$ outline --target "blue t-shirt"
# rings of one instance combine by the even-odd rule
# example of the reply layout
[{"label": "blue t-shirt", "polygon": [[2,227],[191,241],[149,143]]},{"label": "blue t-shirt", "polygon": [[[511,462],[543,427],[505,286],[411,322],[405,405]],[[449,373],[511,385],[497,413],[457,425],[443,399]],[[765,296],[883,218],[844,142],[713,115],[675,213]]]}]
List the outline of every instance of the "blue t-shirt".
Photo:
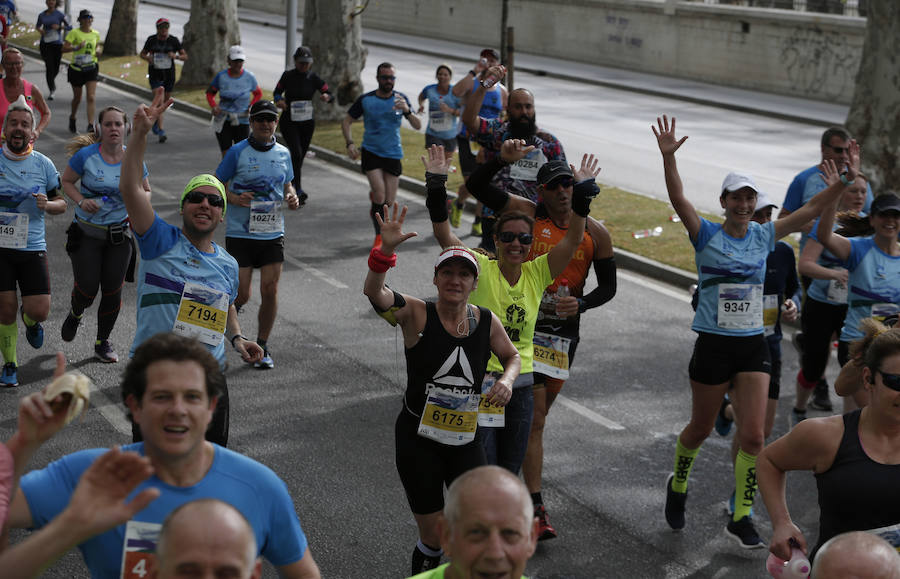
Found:
[{"label": "blue t-shirt", "polygon": [[447,94],[441,94],[438,90],[438,84],[432,84],[424,88],[420,96],[428,99],[429,121],[426,133],[441,139],[454,139],[457,133],[458,117],[451,113],[442,111],[440,105],[442,102],[453,109],[459,108],[459,99],[453,95],[452,90],[448,90]]},{"label": "blue t-shirt", "polygon": [[[69,160],[69,167],[80,176],[80,193],[87,199],[92,199],[101,204],[100,209],[94,213],[87,212],[76,205],[75,214],[78,219],[100,225],[107,225],[124,222],[128,216],[119,188],[121,163],[111,164],[105,161],[100,152],[100,144],[96,143],[79,149]],[[142,171],[145,179],[149,174],[145,163]]]},{"label": "blue t-shirt", "polygon": [[[27,240],[26,246],[12,248],[27,251],[46,251],[45,228],[45,212],[38,208],[34,195],[41,193],[47,195],[49,200],[55,199],[60,187],[60,177],[55,167],[49,158],[35,150],[23,160],[11,160],[0,150],[0,226],[13,226],[18,223],[22,226],[23,222],[17,213],[28,217]],[[54,190],[53,196],[47,193]]]},{"label": "blue t-shirt", "polygon": [[[228,295],[228,304],[233,303],[237,295],[238,283],[238,264],[225,250],[213,243],[213,253],[202,253],[184,236],[179,228],[167,223],[156,214],[153,224],[143,235],[135,235],[141,256],[137,282],[137,320],[135,336],[130,352],[131,356],[139,345],[157,333],[171,331],[175,323],[186,281]],[[207,346],[223,368],[225,363],[224,335],[216,346]]]},{"label": "blue t-shirt", "polygon": [[[119,525],[78,545],[93,578],[120,577],[127,525],[136,522],[152,523],[161,526],[167,515],[182,504],[204,498],[215,498],[234,506],[248,521],[253,529],[260,554],[276,566],[288,565],[302,559],[307,547],[307,542],[286,485],[271,469],[252,459],[214,444],[215,454],[211,467],[201,481],[191,487],[177,487],[166,484],[154,475],[143,482],[128,497],[129,501],[144,489],[154,487],[160,489],[161,495],[124,525]],[[42,528],[65,509],[82,474],[106,449],[88,449],[69,454],[40,470],[30,472],[21,479],[21,489],[25,496],[36,528]],[[122,450],[144,454],[143,442],[124,446]]]},{"label": "blue t-shirt", "polygon": [[862,318],[871,317],[882,319],[888,315],[900,313],[900,256],[890,256],[877,247],[873,237],[850,238],[851,252],[846,266],[849,272],[848,287],[848,309],[839,340],[848,342],[862,338],[864,334],[858,329]]},{"label": "blue t-shirt", "polygon": [[[504,103],[502,96],[501,84],[497,83],[490,89],[486,90],[478,116],[484,119],[498,119],[503,110]],[[465,124],[459,122],[459,128],[458,135],[464,137],[468,135]],[[461,100],[461,114],[465,107],[465,100]],[[473,85],[468,94],[469,96],[475,91],[476,85]],[[479,82],[476,78],[475,83]]]},{"label": "blue t-shirt", "polygon": [[744,238],[733,238],[725,233],[721,224],[701,218],[701,226],[696,239],[692,241],[694,246],[698,277],[699,302],[692,326],[693,331],[736,336],[745,336],[763,333],[763,286],[765,279],[767,258],[775,248],[775,231],[773,222],[762,225],[751,221]]},{"label": "blue t-shirt", "polygon": [[[289,149],[277,143],[269,151],[258,151],[251,146],[246,138],[230,148],[216,170],[216,176],[228,185],[228,189],[239,195],[245,192],[253,192],[254,196],[253,204],[250,208],[229,204],[226,216],[227,224],[226,237],[233,237],[265,240],[278,238],[284,235],[283,203],[285,185],[294,178]],[[278,231],[268,231],[269,226],[254,225],[255,232],[250,231],[252,216],[255,224],[261,224],[267,217],[274,219],[274,228]]]},{"label": "blue t-shirt", "polygon": [[[807,291],[807,295],[814,300],[836,306],[842,306],[847,304],[847,300],[839,301],[835,299],[830,299],[829,294],[833,298],[838,296],[842,293],[846,293],[846,288],[840,288],[834,280],[818,279],[812,279],[811,283]],[[840,259],[831,253],[828,249],[823,247],[821,254],[817,260],[817,264],[828,269],[832,269],[845,268],[846,264]],[[809,235],[810,238],[818,242],[817,231],[819,220],[817,218]],[[836,230],[840,227],[838,223],[834,223],[832,230]]]},{"label": "blue t-shirt", "polygon": [[16,6],[13,0],[0,0],[0,15],[4,16],[9,24],[12,24],[12,14],[16,12]]},{"label": "blue t-shirt", "polygon": [[377,96],[374,90],[359,97],[348,110],[348,115],[354,119],[363,117],[365,130],[362,145],[369,152],[381,157],[392,159],[403,159],[403,152],[401,143],[400,128],[403,117],[401,110],[393,108],[395,95],[400,95],[406,102],[407,106],[411,106],[408,98],[398,91],[393,91],[390,96],[384,98]]},{"label": "blue t-shirt", "polygon": [[252,94],[259,86],[253,73],[244,69],[238,77],[231,77],[226,70],[221,70],[212,81],[209,87],[218,91],[219,99],[219,107],[223,112],[239,114],[239,122],[244,125],[249,125],[249,108]]},{"label": "blue t-shirt", "polygon": [[[58,10],[55,10],[49,14],[45,10],[40,13],[37,20],[36,27],[42,27],[45,31],[41,38],[41,43],[50,44],[62,44],[66,32],[72,29],[64,13]],[[59,25],[59,29],[50,29],[53,24]]]}]

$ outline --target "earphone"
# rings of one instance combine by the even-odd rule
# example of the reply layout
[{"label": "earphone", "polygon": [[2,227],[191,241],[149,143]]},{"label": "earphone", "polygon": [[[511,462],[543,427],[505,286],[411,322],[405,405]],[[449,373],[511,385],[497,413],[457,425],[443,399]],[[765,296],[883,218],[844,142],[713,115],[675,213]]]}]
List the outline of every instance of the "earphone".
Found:
[{"label": "earphone", "polygon": [[96,142],[101,142],[102,121],[104,114],[110,111],[114,111],[119,113],[122,115],[125,128],[125,137],[130,136],[131,126],[128,116],[123,109],[116,106],[107,106],[98,113],[98,121],[94,126],[94,138]]}]

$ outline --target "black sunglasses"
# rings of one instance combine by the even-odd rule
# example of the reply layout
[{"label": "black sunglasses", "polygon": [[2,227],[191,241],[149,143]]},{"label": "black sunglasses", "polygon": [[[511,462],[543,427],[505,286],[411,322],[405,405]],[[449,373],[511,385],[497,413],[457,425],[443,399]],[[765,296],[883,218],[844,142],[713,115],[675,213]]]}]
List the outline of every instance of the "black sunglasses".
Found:
[{"label": "black sunglasses", "polygon": [[224,207],[225,202],[221,195],[217,194],[205,193],[195,190],[188,193],[185,197],[185,201],[189,203],[198,204],[202,203],[205,198],[211,207]]},{"label": "black sunglasses", "polygon": [[900,392],[900,374],[891,374],[885,373],[881,370],[877,370],[882,376],[882,380],[884,385],[893,390]]},{"label": "black sunglasses", "polygon": [[511,243],[517,238],[522,245],[528,245],[532,243],[533,239],[533,235],[530,233],[517,233],[510,231],[504,231],[497,234],[498,240],[504,243]]},{"label": "black sunglasses", "polygon": [[849,151],[849,147],[842,147],[828,145],[833,150],[835,154],[842,154]]},{"label": "black sunglasses", "polygon": [[391,75],[378,75],[377,79],[382,80],[395,80],[397,76]]},{"label": "black sunglasses", "polygon": [[544,185],[544,188],[551,190],[556,189],[560,187],[567,188],[573,186],[574,182],[574,179],[570,177],[563,177],[554,180]]}]

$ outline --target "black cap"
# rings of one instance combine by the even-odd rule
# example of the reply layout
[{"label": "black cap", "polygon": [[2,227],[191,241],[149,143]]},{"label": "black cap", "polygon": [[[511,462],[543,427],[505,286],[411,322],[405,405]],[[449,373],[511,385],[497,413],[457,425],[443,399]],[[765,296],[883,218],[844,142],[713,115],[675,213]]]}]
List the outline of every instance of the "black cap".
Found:
[{"label": "black cap", "polygon": [[251,119],[260,116],[268,116],[277,117],[279,112],[277,107],[272,101],[264,100],[259,100],[251,106],[249,115]]},{"label": "black cap", "polygon": [[480,56],[486,58],[492,58],[498,61],[500,60],[500,55],[498,51],[492,48],[486,48],[481,51]]},{"label": "black cap", "polygon": [[77,20],[80,21],[84,19],[92,19],[94,18],[92,14],[89,10],[85,9],[82,9],[79,14]]},{"label": "black cap", "polygon": [[293,56],[295,60],[306,63],[310,63],[313,62],[313,58],[311,50],[306,46],[299,46],[296,50]]},{"label": "black cap", "polygon": [[887,192],[876,196],[871,204],[870,211],[872,215],[875,215],[889,211],[893,211],[900,212],[900,198],[894,193]]},{"label": "black cap", "polygon": [[545,185],[557,178],[564,177],[575,178],[567,162],[562,160],[552,160],[547,162],[538,170],[537,181],[539,185]]}]

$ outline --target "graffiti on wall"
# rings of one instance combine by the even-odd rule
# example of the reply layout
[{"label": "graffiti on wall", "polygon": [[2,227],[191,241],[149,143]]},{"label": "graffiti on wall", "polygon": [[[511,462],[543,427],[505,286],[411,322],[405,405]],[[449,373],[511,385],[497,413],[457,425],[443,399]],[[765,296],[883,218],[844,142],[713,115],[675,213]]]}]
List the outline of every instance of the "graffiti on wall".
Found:
[{"label": "graffiti on wall", "polygon": [[607,36],[607,42],[627,47],[642,48],[643,39],[634,35],[633,31],[629,30],[630,20],[621,16],[607,15],[606,20],[607,27],[612,29]]},{"label": "graffiti on wall", "polygon": [[785,68],[791,88],[801,94],[844,101],[849,101],[853,94],[856,73],[859,66],[860,55],[858,48],[850,45],[844,35],[834,32],[826,32],[816,28],[802,28],[798,27],[781,43],[780,59]]}]

